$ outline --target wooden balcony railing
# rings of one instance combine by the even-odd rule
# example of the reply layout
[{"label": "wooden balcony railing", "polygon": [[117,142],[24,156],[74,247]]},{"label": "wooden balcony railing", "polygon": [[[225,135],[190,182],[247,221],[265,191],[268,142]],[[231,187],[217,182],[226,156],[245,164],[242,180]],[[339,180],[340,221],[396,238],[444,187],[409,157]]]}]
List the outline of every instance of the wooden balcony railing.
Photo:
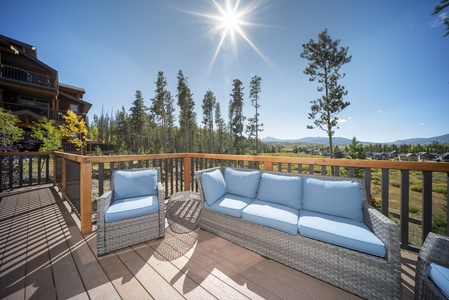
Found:
[{"label": "wooden balcony railing", "polygon": [[[109,156],[83,156],[58,152],[52,152],[53,164],[49,164],[53,172],[53,183],[60,187],[63,198],[70,201],[75,212],[79,215],[82,233],[89,233],[92,229],[92,200],[107,190],[110,183],[110,175],[115,169],[153,167],[161,167],[162,173],[162,180],[167,198],[172,194],[182,190],[199,190],[194,177],[195,171],[220,165],[287,172],[319,173],[323,175],[331,175],[352,177],[361,173],[365,181],[366,192],[370,199],[372,194],[380,198],[380,211],[386,215],[396,215],[399,226],[401,246],[406,249],[417,250],[432,229],[432,207],[436,206],[435,197],[436,193],[432,189],[438,179],[438,185],[443,186],[439,192],[439,196],[447,207],[448,202],[449,170],[449,163],[421,162],[404,162],[315,158],[282,157],[270,156],[250,156],[207,154],[171,154],[149,155]],[[415,220],[411,212],[411,193],[415,193],[416,182],[411,183],[411,174],[413,178],[419,177],[419,188],[421,212],[419,221]],[[393,196],[399,199],[399,207],[395,213],[391,214],[391,200]],[[12,161],[9,155],[0,153],[0,158],[4,161]],[[39,156],[33,153],[33,160],[37,160]],[[395,191],[390,190],[392,185],[397,186]],[[414,235],[418,235],[417,240],[411,241]],[[449,220],[446,209],[445,221]],[[40,165],[47,154],[43,154]],[[449,225],[445,234],[449,236]],[[23,158],[17,161],[25,161],[25,153]]]},{"label": "wooden balcony railing", "polygon": [[[7,102],[0,102],[0,106],[7,110],[13,111],[27,110],[36,114],[40,116],[45,117],[50,120],[61,121],[66,121],[62,118],[67,112],[68,111],[58,110],[52,109],[44,107],[34,106],[20,104]],[[79,114],[77,115],[81,115],[85,116],[83,114]]]},{"label": "wooden balcony railing", "polygon": [[55,79],[49,76],[37,73],[7,65],[1,63],[0,68],[0,77],[11,79],[32,84],[33,84],[50,88],[55,88]]}]

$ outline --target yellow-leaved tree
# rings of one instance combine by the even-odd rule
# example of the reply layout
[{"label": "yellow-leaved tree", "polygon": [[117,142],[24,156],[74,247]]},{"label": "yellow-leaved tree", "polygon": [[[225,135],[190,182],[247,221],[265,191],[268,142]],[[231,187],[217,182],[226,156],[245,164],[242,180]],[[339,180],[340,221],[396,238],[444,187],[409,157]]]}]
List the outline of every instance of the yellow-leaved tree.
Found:
[{"label": "yellow-leaved tree", "polygon": [[86,137],[88,130],[85,121],[83,117],[78,115],[69,109],[63,117],[66,123],[59,126],[60,130],[63,137],[67,138],[69,142],[75,146],[76,150],[81,151],[81,155],[84,155],[84,150],[86,146]]}]

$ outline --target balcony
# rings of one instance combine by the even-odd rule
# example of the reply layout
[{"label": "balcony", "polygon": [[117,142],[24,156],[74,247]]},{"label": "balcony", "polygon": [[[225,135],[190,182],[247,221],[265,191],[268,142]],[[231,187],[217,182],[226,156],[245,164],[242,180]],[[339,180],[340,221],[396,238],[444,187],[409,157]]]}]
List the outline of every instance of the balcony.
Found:
[{"label": "balcony", "polygon": [[[0,102],[0,106],[7,110],[9,110],[13,112],[18,111],[27,111],[41,117],[45,117],[50,120],[55,120],[57,124],[61,124],[66,121],[63,119],[63,115],[65,115],[67,111],[66,111],[51,109],[45,107],[33,106],[7,102]],[[83,116],[85,115],[83,114],[78,114]]]},{"label": "balcony", "polygon": [[9,79],[20,82],[34,85],[54,89],[56,86],[56,82],[55,78],[41,74],[22,69],[7,65],[1,63],[0,68],[0,77],[3,78]]},{"label": "balcony", "polygon": [[[2,189],[9,189],[1,194],[0,211],[2,265],[0,269],[2,290],[1,296],[68,298],[81,295],[93,298],[106,295],[110,297],[197,298],[312,298],[331,299],[335,298],[352,299],[357,297],[323,282],[258,255],[207,232],[198,229],[182,234],[171,231],[168,220],[165,238],[122,250],[100,258],[96,257],[95,211],[91,201],[108,189],[110,173],[115,169],[160,166],[163,172],[163,183],[167,198],[172,194],[182,190],[197,190],[194,174],[195,170],[221,165],[262,169],[329,174],[331,167],[336,175],[354,176],[357,169],[363,169],[368,196],[372,193],[374,171],[380,169],[382,192],[381,211],[389,215],[389,183],[390,173],[398,171],[401,175],[400,230],[399,234],[403,249],[418,250],[420,245],[410,243],[413,222],[409,214],[409,172],[422,172],[422,203],[421,240],[432,230],[432,174],[441,173],[449,175],[449,164],[439,163],[395,162],[248,156],[192,154],[144,155],[128,156],[82,156],[56,152],[52,153],[0,153],[0,163],[2,175]],[[416,254],[402,250],[402,273],[403,299],[412,299],[413,295]],[[32,187],[16,192],[12,187]],[[16,176],[10,175],[16,167]]]}]

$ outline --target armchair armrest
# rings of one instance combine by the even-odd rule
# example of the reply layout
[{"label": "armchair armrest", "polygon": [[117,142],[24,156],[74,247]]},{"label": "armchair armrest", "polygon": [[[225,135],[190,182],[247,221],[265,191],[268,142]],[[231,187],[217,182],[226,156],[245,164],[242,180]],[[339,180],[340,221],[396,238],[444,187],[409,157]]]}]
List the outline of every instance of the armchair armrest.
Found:
[{"label": "armchair armrest", "polygon": [[111,204],[113,199],[113,191],[107,191],[97,199],[97,251],[98,255],[101,255],[105,253],[105,231],[104,233],[105,227],[105,213]]},{"label": "armchair armrest", "polygon": [[449,237],[440,235],[430,232],[427,237],[419,253],[419,257],[427,266],[431,263],[435,263],[444,267],[449,268]]}]

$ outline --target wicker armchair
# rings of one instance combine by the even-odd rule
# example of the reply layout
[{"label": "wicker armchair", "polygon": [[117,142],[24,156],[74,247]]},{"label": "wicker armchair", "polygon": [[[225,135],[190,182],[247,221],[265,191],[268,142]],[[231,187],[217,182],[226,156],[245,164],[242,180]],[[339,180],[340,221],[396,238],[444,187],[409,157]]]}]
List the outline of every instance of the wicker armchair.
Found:
[{"label": "wicker armchair", "polygon": [[449,237],[436,234],[431,232],[428,235],[419,253],[416,270],[415,291],[415,299],[447,299],[439,289],[433,283],[428,276],[427,271],[430,264],[433,263],[449,268]]},{"label": "wicker armchair", "polygon": [[[115,250],[133,245],[157,238],[164,237],[165,233],[164,191],[161,182],[161,175],[160,168],[152,168],[148,169],[118,170],[113,173],[111,179],[111,190],[103,194],[97,201],[97,254],[100,256]],[[157,212],[134,217],[126,218],[121,218],[121,220],[108,221],[107,211],[114,202],[114,197],[119,198],[119,189],[126,194],[132,194],[139,190],[141,194],[146,191],[147,187],[152,185],[150,180],[155,180],[146,175],[152,170],[156,170],[157,174],[157,182],[154,182],[153,189],[158,190],[152,195],[157,195],[157,199],[158,203],[153,204],[153,209],[156,208]],[[140,176],[140,186],[136,186],[132,181],[135,176]],[[145,185],[142,181],[142,174],[145,174],[144,178]],[[148,177],[148,184],[145,183]],[[138,195],[142,197],[146,195]]]}]

